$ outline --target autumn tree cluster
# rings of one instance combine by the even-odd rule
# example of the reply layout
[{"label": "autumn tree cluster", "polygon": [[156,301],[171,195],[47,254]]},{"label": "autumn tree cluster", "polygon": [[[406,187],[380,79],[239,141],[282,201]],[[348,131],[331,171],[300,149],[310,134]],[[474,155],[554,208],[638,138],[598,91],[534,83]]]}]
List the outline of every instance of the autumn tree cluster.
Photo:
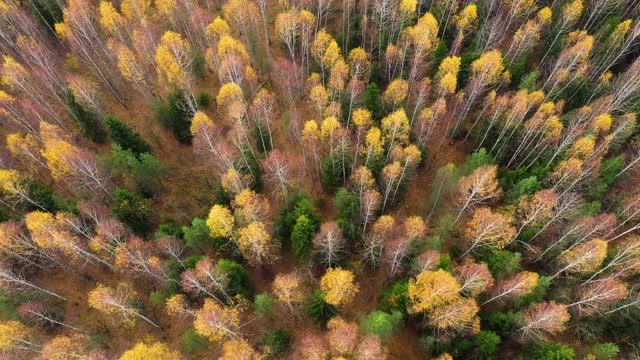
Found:
[{"label": "autumn tree cluster", "polygon": [[640,322],[640,193],[636,191],[640,149],[637,114],[640,109],[640,2],[616,0],[376,0],[372,1],[226,0],[31,0],[0,0],[0,352],[16,358],[71,359],[262,359],[266,358],[379,360],[388,358],[489,359],[515,356],[519,359],[610,359],[638,357]]}]

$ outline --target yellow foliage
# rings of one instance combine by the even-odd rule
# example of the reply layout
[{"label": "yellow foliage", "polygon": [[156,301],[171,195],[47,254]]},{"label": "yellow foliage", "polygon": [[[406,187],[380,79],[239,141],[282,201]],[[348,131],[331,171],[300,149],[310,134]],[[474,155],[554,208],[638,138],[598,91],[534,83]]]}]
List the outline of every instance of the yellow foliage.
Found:
[{"label": "yellow foliage", "polygon": [[330,69],[338,60],[342,58],[341,54],[341,50],[338,44],[335,40],[329,41],[329,43],[322,58],[322,63],[323,61],[324,66]]},{"label": "yellow foliage", "polygon": [[461,298],[448,304],[441,306],[435,308],[429,316],[430,324],[438,330],[443,332],[456,331],[461,332],[465,330],[472,330],[477,315],[480,309],[474,298]]},{"label": "yellow foliage", "polygon": [[318,123],[314,120],[309,120],[305,122],[302,134],[302,138],[304,142],[310,143],[319,140],[320,133]]},{"label": "yellow foliage", "polygon": [[386,101],[395,105],[402,102],[406,99],[408,92],[408,81],[401,79],[394,79],[388,86],[383,95]]},{"label": "yellow foliage", "polygon": [[216,99],[217,105],[224,107],[228,107],[233,104],[242,102],[244,98],[243,93],[241,87],[237,83],[233,82],[229,82],[222,85],[219,90]]},{"label": "yellow foliage", "polygon": [[475,77],[483,79],[488,83],[493,83],[497,82],[504,69],[502,62],[502,56],[499,50],[494,49],[482,54],[480,58],[472,62],[471,66],[473,75]]},{"label": "yellow foliage", "polygon": [[193,324],[197,333],[208,338],[212,342],[217,342],[229,336],[240,324],[240,312],[238,308],[234,307],[221,305],[216,301],[210,298],[206,298],[203,307],[195,311],[196,318]]},{"label": "yellow foliage", "polygon": [[232,234],[233,228],[235,224],[235,220],[231,212],[228,208],[217,204],[212,207],[210,211],[206,222],[210,230],[211,236],[215,238],[220,237],[229,238]]},{"label": "yellow foliage", "polygon": [[550,23],[550,22],[552,18],[552,12],[551,8],[547,6],[539,10],[537,14],[537,18],[540,24],[546,25],[546,24]]},{"label": "yellow foliage", "polygon": [[596,271],[602,265],[607,255],[608,243],[604,240],[597,238],[583,243],[563,252],[559,259],[560,265],[563,267],[568,266],[567,273],[585,275]]},{"label": "yellow foliage", "polygon": [[20,182],[20,177],[19,173],[15,170],[11,169],[10,170],[4,169],[0,169],[0,190],[10,194],[14,193],[17,189],[18,191],[20,187],[19,180]]},{"label": "yellow foliage", "polygon": [[329,94],[323,85],[319,84],[319,85],[315,86],[310,90],[309,97],[313,104],[320,115],[326,106],[329,99]]},{"label": "yellow foliage", "polygon": [[408,16],[412,17],[416,12],[417,4],[417,0],[401,0],[399,7],[402,13],[406,14]]},{"label": "yellow foliage", "polygon": [[404,109],[405,108],[401,108],[382,119],[382,129],[387,140],[392,142],[395,144],[397,142],[403,144],[407,142],[409,138],[409,120]]},{"label": "yellow foliage", "polygon": [[249,62],[249,56],[244,45],[239,41],[235,39],[228,35],[223,35],[220,39],[218,43],[217,53],[220,58],[224,58],[228,56],[236,55],[245,61]]},{"label": "yellow foliage", "polygon": [[459,298],[460,285],[453,275],[441,269],[434,271],[426,271],[417,276],[416,279],[409,280],[408,291],[409,305],[408,312],[413,313],[428,312],[438,307],[446,304]]},{"label": "yellow foliage", "polygon": [[359,108],[355,110],[354,110],[352,114],[352,118],[355,125],[361,127],[365,128],[369,128],[372,124],[373,123],[372,116],[371,112],[368,110],[363,108]]},{"label": "yellow foliage", "polygon": [[188,305],[186,297],[184,294],[177,294],[172,296],[165,301],[165,308],[167,312],[170,316],[181,316],[184,314],[184,310]]},{"label": "yellow foliage", "polygon": [[329,268],[320,280],[320,288],[325,296],[325,301],[331,305],[340,306],[350,303],[359,290],[358,285],[354,282],[355,276],[351,271],[338,268]]},{"label": "yellow foliage", "polygon": [[277,299],[288,304],[298,304],[304,302],[304,294],[300,280],[295,274],[278,274],[273,281],[273,292]]},{"label": "yellow foliage", "polygon": [[476,26],[478,16],[477,11],[477,5],[472,3],[466,6],[458,15],[455,19],[455,24],[459,31],[465,32]]},{"label": "yellow foliage", "polygon": [[9,352],[14,350],[14,345],[20,346],[21,340],[27,340],[30,336],[30,330],[26,326],[19,322],[14,320],[0,322],[0,351],[5,352]]},{"label": "yellow foliage", "polygon": [[217,359],[221,360],[262,360],[263,356],[256,352],[246,340],[242,339],[234,339],[226,341],[223,345],[223,351],[222,355]]},{"label": "yellow foliage", "polygon": [[373,226],[373,233],[377,234],[378,235],[383,235],[391,231],[392,230],[394,225],[395,225],[395,218],[389,215],[381,215],[375,222]]},{"label": "yellow foliage", "polygon": [[2,77],[0,77],[0,84],[3,84],[7,86],[11,89],[13,89],[19,85],[23,80],[22,79],[28,76],[28,72],[25,67],[18,62],[12,57],[8,55],[4,55],[3,60],[2,66],[0,68],[2,71]]},{"label": "yellow foliage", "polygon": [[204,112],[200,111],[199,111],[194,114],[194,115],[192,119],[190,127],[190,131],[192,135],[195,135],[195,131],[202,125],[200,124],[204,124],[207,126],[213,126],[213,122]]},{"label": "yellow foliage", "polygon": [[120,6],[122,13],[129,19],[142,18],[146,18],[152,15],[154,10],[152,7],[152,0],[123,0]]},{"label": "yellow foliage", "polygon": [[403,160],[407,166],[417,166],[421,159],[422,153],[419,148],[415,145],[411,144],[403,148]]},{"label": "yellow foliage", "polygon": [[583,0],[575,0],[572,2],[564,5],[562,11],[562,17],[565,21],[570,22],[576,21],[581,15],[583,10]]},{"label": "yellow foliage", "polygon": [[179,33],[171,31],[166,31],[161,38],[160,44],[157,49],[155,58],[159,80],[163,83],[169,86],[174,85],[184,87],[186,80],[182,62],[183,63],[190,52],[188,44]]},{"label": "yellow foliage", "polygon": [[70,170],[65,158],[69,154],[75,149],[73,145],[63,140],[51,139],[45,139],[45,148],[42,152],[42,156],[44,157],[51,172],[51,174],[55,179],[59,179],[68,174]]},{"label": "yellow foliage", "polygon": [[426,231],[426,224],[423,218],[419,216],[411,216],[406,218],[404,222],[404,227],[406,236],[410,239],[415,239],[423,237]]},{"label": "yellow foliage", "polygon": [[120,27],[122,27],[124,23],[124,20],[120,14],[109,1],[103,1],[100,1],[99,8],[100,19],[100,23],[103,29],[107,32],[113,34],[117,33]]},{"label": "yellow foliage", "polygon": [[237,240],[240,251],[249,263],[256,265],[270,262],[274,257],[272,253],[273,248],[274,248],[270,234],[266,230],[264,224],[255,220],[246,227],[242,228],[238,232],[238,238]]},{"label": "yellow foliage", "polygon": [[178,360],[182,359],[181,355],[176,351],[170,349],[165,343],[158,342],[148,345],[142,342],[140,342],[132,348],[124,353],[120,358],[120,360],[146,360],[150,359],[159,360]]},{"label": "yellow foliage", "polygon": [[433,48],[437,41],[437,37],[439,30],[437,20],[431,13],[427,12],[419,19],[416,25],[407,29],[407,33],[410,40],[416,48],[416,55],[420,56],[424,53],[428,52]]},{"label": "yellow foliage", "polygon": [[341,124],[335,116],[331,116],[326,118],[322,121],[321,128],[321,134],[323,139],[326,140],[331,138],[335,135],[336,131],[340,129],[341,128]]},{"label": "yellow foliage", "polygon": [[120,46],[117,54],[118,60],[117,64],[118,68],[124,77],[130,81],[139,82],[144,80],[144,75],[139,69],[139,62],[134,52],[125,46]]},{"label": "yellow foliage", "polygon": [[155,0],[155,5],[158,10],[164,17],[169,18],[175,16],[175,12],[177,7],[176,1],[174,0]]},{"label": "yellow foliage", "polygon": [[384,150],[384,145],[385,143],[381,133],[380,129],[376,127],[372,127],[367,133],[365,139],[365,147],[368,153],[375,156],[381,154]]},{"label": "yellow foliage", "polygon": [[352,72],[352,77],[359,78],[368,68],[370,64],[369,55],[363,48],[359,47],[353,49],[349,52],[348,59],[349,64]]},{"label": "yellow foliage", "polygon": [[571,149],[571,154],[576,157],[583,160],[590,156],[593,152],[595,148],[595,138],[592,136],[586,136],[577,140],[573,145]]},{"label": "yellow foliage", "polygon": [[439,66],[436,76],[440,90],[446,94],[453,94],[457,87],[457,77],[460,69],[461,61],[460,57],[455,56],[453,57],[447,57],[443,60]]},{"label": "yellow foliage", "polygon": [[70,336],[58,335],[46,343],[43,347],[41,356],[43,360],[67,360],[71,359],[82,360],[88,360],[91,358],[87,354],[87,344],[88,336],[81,334],[75,334]]},{"label": "yellow foliage", "polygon": [[594,119],[593,126],[594,130],[595,130],[599,133],[606,133],[610,130],[612,123],[613,120],[611,115],[607,113],[598,116]]},{"label": "yellow foliage", "polygon": [[217,16],[212,23],[207,26],[206,32],[209,37],[214,37],[214,35],[221,37],[226,35],[230,35],[231,30],[227,22],[219,16]]}]

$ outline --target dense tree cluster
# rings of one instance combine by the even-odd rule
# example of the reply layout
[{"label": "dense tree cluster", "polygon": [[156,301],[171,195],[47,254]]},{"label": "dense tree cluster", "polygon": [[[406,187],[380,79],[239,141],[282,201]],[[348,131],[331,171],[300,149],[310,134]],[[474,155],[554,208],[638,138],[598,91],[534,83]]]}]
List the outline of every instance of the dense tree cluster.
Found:
[{"label": "dense tree cluster", "polygon": [[608,359],[640,357],[640,199],[637,173],[640,162],[640,2],[620,0],[402,0],[398,1],[192,0],[0,0],[0,205],[0,352],[10,358],[75,359],[358,359]]}]

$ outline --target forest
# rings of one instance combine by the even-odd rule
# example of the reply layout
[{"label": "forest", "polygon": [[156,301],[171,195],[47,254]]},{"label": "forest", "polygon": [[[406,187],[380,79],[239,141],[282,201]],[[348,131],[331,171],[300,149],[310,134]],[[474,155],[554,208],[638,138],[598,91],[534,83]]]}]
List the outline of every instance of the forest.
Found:
[{"label": "forest", "polygon": [[269,360],[401,360],[434,359],[595,360],[640,359],[640,189],[640,4],[635,0],[0,0],[0,359],[85,360]]}]

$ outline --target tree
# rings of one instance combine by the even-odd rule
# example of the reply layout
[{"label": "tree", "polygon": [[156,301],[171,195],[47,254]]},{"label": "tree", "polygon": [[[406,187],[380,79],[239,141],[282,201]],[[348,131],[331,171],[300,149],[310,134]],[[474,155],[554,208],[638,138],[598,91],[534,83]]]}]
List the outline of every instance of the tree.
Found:
[{"label": "tree", "polygon": [[480,329],[479,318],[475,315],[479,312],[479,308],[474,299],[469,299],[461,298],[448,303],[434,308],[428,317],[430,325],[434,327],[438,333],[447,334],[454,334],[477,333]]},{"label": "tree", "polygon": [[199,334],[207,337],[212,342],[218,342],[229,337],[234,338],[238,337],[238,330],[240,326],[240,309],[236,307],[222,305],[210,299],[205,299],[203,307],[195,311],[196,318],[194,322],[194,327]]},{"label": "tree", "polygon": [[287,305],[291,312],[294,312],[294,307],[302,303],[304,299],[304,294],[301,281],[298,275],[294,273],[287,274],[277,274],[273,283],[273,292],[277,299]]},{"label": "tree", "polygon": [[140,359],[146,357],[152,357],[159,360],[175,360],[182,359],[182,357],[179,353],[175,351],[170,349],[166,344],[159,342],[148,344],[142,342],[137,344],[132,348],[124,353],[120,358],[120,360],[133,360]]},{"label": "tree", "polygon": [[478,354],[481,359],[489,359],[495,356],[498,346],[501,342],[501,338],[495,332],[491,331],[485,331],[483,330],[476,334],[473,339],[474,351]]},{"label": "tree", "polygon": [[195,295],[206,295],[211,297],[221,303],[225,303],[230,297],[227,291],[229,287],[229,277],[219,266],[215,264],[207,257],[198,261],[194,270],[188,269],[181,274],[181,284],[185,290]]},{"label": "tree", "polygon": [[224,360],[258,360],[262,359],[262,356],[256,352],[246,340],[242,339],[234,339],[232,340],[228,340],[224,342],[223,347],[222,354],[219,359]]},{"label": "tree", "polygon": [[232,215],[230,210],[226,207],[215,204],[211,209],[208,217],[206,222],[208,227],[209,227],[210,233],[213,238],[219,237],[228,238],[233,236],[233,229],[235,224],[235,220]]},{"label": "tree", "polygon": [[313,237],[316,231],[317,226],[303,214],[297,219],[292,231],[291,236],[292,247],[295,255],[300,262],[306,259],[307,255],[312,248],[313,244]]},{"label": "tree", "polygon": [[89,294],[88,300],[89,306],[109,316],[119,316],[127,325],[131,326],[135,325],[135,318],[137,317],[154,326],[160,328],[157,324],[144,315],[134,306],[135,296],[135,290],[127,283],[121,282],[114,288],[99,284]]},{"label": "tree", "polygon": [[301,340],[294,354],[296,358],[302,358],[312,360],[321,360],[326,359],[329,355],[329,350],[324,338],[321,335],[312,333],[307,333]]},{"label": "tree", "polygon": [[358,325],[354,323],[348,322],[339,316],[331,318],[327,324],[328,331],[326,337],[329,344],[333,351],[339,354],[344,355],[352,354],[357,344],[358,330]]},{"label": "tree", "polygon": [[65,323],[62,315],[63,309],[57,308],[51,304],[47,304],[43,302],[28,301],[23,303],[16,309],[21,318],[31,324],[35,324],[47,330],[51,330],[58,326],[62,326],[74,331],[81,333],[86,333],[86,331],[74,326]]},{"label": "tree", "polygon": [[315,252],[319,263],[324,267],[329,268],[336,265],[343,257],[346,250],[346,242],[341,230],[335,222],[328,222],[322,224],[319,231],[313,239],[314,252]]},{"label": "tree", "polygon": [[10,352],[15,350],[19,350],[39,352],[40,350],[40,345],[34,342],[31,330],[20,322],[13,320],[0,322],[0,349],[4,352]]},{"label": "tree", "polygon": [[608,312],[616,302],[623,300],[629,294],[628,285],[619,279],[614,278],[610,278],[594,282],[588,282],[579,286],[575,290],[575,300],[569,307],[576,307],[579,316],[587,317],[599,315]]},{"label": "tree", "polygon": [[565,324],[570,318],[567,306],[553,302],[545,302],[530,306],[526,311],[523,320],[523,325],[519,330],[524,336],[538,340],[557,335],[561,333],[565,330]]},{"label": "tree", "polygon": [[326,298],[326,302],[332,305],[338,306],[345,305],[351,302],[359,290],[359,286],[355,282],[355,276],[351,271],[340,268],[329,268],[322,277],[320,283],[320,287]]},{"label": "tree", "polygon": [[551,277],[554,278],[564,272],[572,274],[587,274],[595,272],[602,264],[606,256],[607,250],[607,242],[600,239],[593,239],[564,251],[558,258],[560,269]]},{"label": "tree", "polygon": [[438,71],[436,75],[436,81],[438,81],[437,85],[439,89],[439,97],[454,94],[456,90],[457,86],[457,77],[460,69],[461,59],[460,57],[455,56],[453,57],[448,57],[443,59],[438,68]]},{"label": "tree", "polygon": [[361,318],[360,326],[363,331],[377,336],[384,339],[388,338],[403,324],[402,313],[399,311],[395,310],[390,313],[382,311],[374,311],[366,315]]},{"label": "tree", "polygon": [[271,183],[274,188],[274,193],[286,200],[288,199],[289,190],[294,184],[291,173],[295,164],[292,164],[292,159],[290,158],[284,153],[278,150],[274,150],[269,153],[269,157],[265,160],[264,165],[265,179]]},{"label": "tree", "polygon": [[275,251],[276,245],[270,235],[266,230],[264,224],[255,220],[247,226],[238,230],[238,236],[237,241],[239,249],[243,256],[249,263],[254,265],[271,263],[275,258]]},{"label": "tree", "polygon": [[435,271],[427,271],[420,274],[414,279],[410,279],[408,289],[409,304],[408,311],[411,313],[417,313],[428,312],[438,307],[459,298],[459,292],[461,287],[455,278],[449,273],[440,269]]},{"label": "tree", "polygon": [[275,357],[282,356],[286,354],[289,350],[291,341],[288,333],[283,330],[279,329],[272,329],[267,332],[265,339],[265,343],[268,348],[268,354]]},{"label": "tree", "polygon": [[458,180],[457,203],[460,210],[455,221],[456,223],[466,210],[475,207],[492,199],[499,197],[502,193],[496,180],[497,166],[483,166],[474,170],[470,175],[462,177]]},{"label": "tree", "polygon": [[382,98],[380,94],[380,91],[376,83],[371,83],[367,85],[364,94],[364,104],[367,110],[371,112],[372,117],[375,121],[379,121],[382,117]]},{"label": "tree", "polygon": [[130,150],[138,156],[143,153],[150,153],[151,149],[150,145],[137,133],[133,131],[133,129],[114,116],[110,115],[106,115],[104,120],[109,132],[110,138],[124,149],[126,150]]},{"label": "tree", "polygon": [[157,123],[173,132],[175,138],[181,143],[190,144],[192,140],[192,134],[190,131],[191,119],[194,115],[189,111],[188,102],[188,97],[181,89],[172,89],[168,95],[166,101],[154,100],[151,105],[154,119]]},{"label": "tree", "polygon": [[514,240],[516,234],[516,230],[511,224],[512,220],[510,215],[496,212],[494,212],[489,208],[483,207],[475,210],[471,218],[464,228],[463,235],[470,245],[466,252],[462,255],[463,257],[468,254],[480,250],[486,250],[490,251],[503,249],[507,245]]},{"label": "tree", "polygon": [[539,274],[533,272],[523,271],[513,276],[505,279],[497,283],[491,294],[493,296],[480,305],[481,306],[499,299],[512,299],[524,296],[530,293],[535,287],[538,284]]},{"label": "tree", "polygon": [[460,292],[471,297],[476,297],[480,294],[490,289],[494,285],[494,280],[492,275],[485,263],[477,263],[467,258],[462,264],[454,268],[456,278],[461,285]]},{"label": "tree", "polygon": [[66,97],[67,95],[67,104],[73,117],[79,124],[83,130],[86,136],[96,143],[103,143],[106,139],[106,133],[103,126],[93,113],[90,112],[77,102],[73,94],[70,90],[67,90]]},{"label": "tree", "polygon": [[185,318],[190,317],[195,317],[195,313],[189,305],[185,295],[181,294],[176,295],[172,296],[165,301],[165,309],[168,315],[172,316]]},{"label": "tree", "polygon": [[85,335],[79,334],[75,334],[71,336],[59,335],[53,338],[43,345],[42,350],[42,358],[48,360],[55,360],[60,359],[61,356],[74,357],[78,358],[96,356],[101,356],[100,351],[91,351],[90,348],[89,338]]},{"label": "tree", "polygon": [[356,349],[357,358],[363,360],[377,360],[375,359],[385,360],[387,357],[387,349],[383,345],[379,337],[374,335],[367,335],[362,337],[357,346]]},{"label": "tree", "polygon": [[116,188],[116,202],[112,205],[111,209],[118,219],[132,228],[136,233],[143,234],[149,230],[151,223],[154,219],[155,213],[150,200],[144,198],[139,195],[130,192],[123,188]]},{"label": "tree", "polygon": [[360,207],[358,195],[348,191],[344,188],[340,188],[336,194],[334,199],[334,203],[338,211],[336,218],[336,222],[342,231],[345,237],[351,246],[361,239],[359,222],[360,224]]},{"label": "tree", "polygon": [[381,126],[382,124],[382,131],[388,145],[388,149],[393,149],[395,145],[406,145],[409,138],[409,121],[405,112],[404,109],[399,109],[382,119]]},{"label": "tree", "polygon": [[193,114],[197,111],[197,106],[194,95],[190,67],[193,57],[190,50],[189,44],[184,40],[180,34],[172,31],[166,31],[163,35],[157,48],[155,58],[158,76],[158,81],[169,89],[173,86],[186,91],[187,95],[185,98],[189,111]]},{"label": "tree", "polygon": [[573,349],[568,345],[560,343],[552,342],[544,342],[540,343],[534,343],[529,347],[528,351],[528,355],[531,359],[538,360],[552,359],[563,360],[571,360],[575,359],[575,353]]},{"label": "tree", "polygon": [[65,297],[53,291],[39,286],[28,280],[21,274],[14,271],[8,264],[4,264],[0,263],[0,284],[2,284],[5,289],[12,290],[20,290],[25,288],[35,290],[55,297],[64,301],[72,301]]}]

